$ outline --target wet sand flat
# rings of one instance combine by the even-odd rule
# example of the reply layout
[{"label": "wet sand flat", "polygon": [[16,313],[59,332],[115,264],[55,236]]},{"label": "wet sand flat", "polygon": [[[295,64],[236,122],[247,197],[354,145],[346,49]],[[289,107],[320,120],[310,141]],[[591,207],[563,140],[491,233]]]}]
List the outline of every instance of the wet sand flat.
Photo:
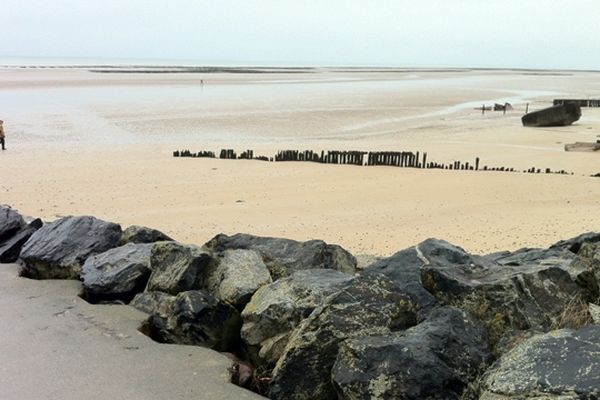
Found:
[{"label": "wet sand flat", "polygon": [[[600,131],[600,109],[583,109],[583,119],[569,127],[538,129],[521,127],[520,119],[528,102],[531,110],[549,106],[554,97],[600,97],[599,74],[591,72],[471,71],[345,71],[322,69],[309,73],[241,74],[101,74],[75,69],[40,70],[8,69],[0,71],[0,97],[9,150],[0,156],[0,165],[9,169],[0,182],[0,200],[28,214],[50,219],[69,214],[89,214],[122,223],[154,226],[184,242],[202,243],[218,233],[244,232],[304,240],[317,238],[342,245],[353,252],[386,255],[430,237],[439,237],[478,253],[548,245],[560,239],[600,227],[600,180],[588,176],[600,171],[600,154],[563,152],[564,143],[595,140]],[[426,151],[431,162],[472,161],[479,156],[483,165],[568,170],[573,176],[403,169],[397,168],[172,158],[173,149],[218,151],[222,148],[253,149],[256,154],[273,155],[277,149]],[[477,105],[508,101],[516,109],[506,114],[474,110]]]}]

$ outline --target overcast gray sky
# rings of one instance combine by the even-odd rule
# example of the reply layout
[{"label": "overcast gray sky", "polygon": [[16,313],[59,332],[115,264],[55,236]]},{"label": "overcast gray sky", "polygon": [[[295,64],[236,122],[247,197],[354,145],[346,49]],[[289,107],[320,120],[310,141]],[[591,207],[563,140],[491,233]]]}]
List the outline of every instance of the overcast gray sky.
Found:
[{"label": "overcast gray sky", "polygon": [[395,0],[210,0],[3,0],[0,10],[0,56],[25,57],[53,57],[193,60],[211,62],[290,64],[508,67],[600,69],[600,0]]}]

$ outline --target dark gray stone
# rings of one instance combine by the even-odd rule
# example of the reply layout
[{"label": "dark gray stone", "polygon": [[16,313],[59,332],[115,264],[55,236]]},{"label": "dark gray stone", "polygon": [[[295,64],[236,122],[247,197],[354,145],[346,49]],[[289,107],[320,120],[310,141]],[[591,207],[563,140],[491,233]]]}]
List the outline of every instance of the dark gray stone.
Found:
[{"label": "dark gray stone", "polygon": [[484,375],[482,382],[483,393],[481,400],[534,399],[561,400],[570,399],[600,399],[600,325],[590,325],[576,331],[570,330],[559,330],[532,337],[511,350],[493,364]]},{"label": "dark gray stone", "polygon": [[173,239],[158,230],[142,226],[132,225],[125,229],[122,234],[119,245],[124,245],[130,243],[152,243],[162,241],[172,241]]},{"label": "dark gray stone", "polygon": [[345,341],[341,346],[332,373],[332,377],[339,399],[415,399],[459,399],[466,388],[492,360],[491,352],[486,331],[482,324],[470,314],[452,307],[444,307],[434,310],[426,321],[405,331],[382,336],[370,336]]},{"label": "dark gray stone", "polygon": [[213,251],[219,252],[229,249],[247,249],[256,251],[261,255],[271,274],[273,280],[290,275],[296,271],[308,269],[331,269],[350,274],[354,274],[356,270],[356,259],[344,249],[336,245],[331,245],[319,240],[313,240],[305,242],[299,242],[287,239],[254,236],[246,234],[238,234],[231,236],[220,234],[205,244],[205,247]]},{"label": "dark gray stone", "polygon": [[412,301],[419,306],[419,319],[423,320],[426,314],[436,307],[438,303],[435,297],[424,288],[421,281],[421,269],[425,264],[425,260],[420,256],[418,247],[414,246],[400,251],[389,257],[376,262],[365,269],[362,273],[363,275],[382,274],[392,280],[400,289],[404,293],[411,297]]},{"label": "dark gray stone", "polygon": [[232,351],[240,344],[239,331],[241,324],[241,319],[236,309],[230,305],[218,301],[204,290],[194,290],[179,293],[176,297],[164,294],[156,295],[139,295],[134,301],[135,306],[149,311],[148,329],[151,337],[160,342],[203,346],[219,351]]},{"label": "dark gray stone", "polygon": [[578,253],[580,248],[583,243],[596,243],[600,242],[600,232],[588,232],[569,239],[562,240],[554,244],[549,248],[554,249],[565,249],[570,251],[575,254]]},{"label": "dark gray stone", "polygon": [[85,298],[94,303],[102,301],[117,300],[128,302],[138,293],[144,290],[151,272],[151,252],[154,244],[136,244],[130,243],[88,258],[82,268],[83,287]]},{"label": "dark gray stone", "polygon": [[316,308],[299,326],[291,336],[274,370],[270,386],[270,397],[274,400],[284,399],[288,400],[327,399],[335,398],[335,391],[331,381],[331,370],[334,364],[340,344],[347,339],[373,335],[384,335],[406,329],[416,324],[415,305],[408,296],[400,293],[399,288],[389,279],[382,275],[372,275],[355,277],[352,282],[340,291],[328,297],[324,304]]},{"label": "dark gray stone", "polygon": [[219,301],[223,301],[235,306],[238,310],[242,310],[253,294],[262,286],[271,283],[271,276],[260,255],[256,251],[239,249],[237,250],[226,250],[217,256],[213,268],[206,272],[204,282],[204,287],[207,291],[215,296]]},{"label": "dark gray stone", "polygon": [[138,293],[130,303],[130,305],[139,310],[147,314],[157,314],[162,315],[165,320],[167,318],[166,311],[161,311],[161,306],[165,306],[169,305],[169,301],[174,299],[176,297],[162,292],[156,291],[145,291],[147,292]]},{"label": "dark gray stone", "polygon": [[471,256],[462,249],[445,242],[431,239],[417,245],[417,249],[424,263],[421,269],[421,279],[424,287],[442,303],[452,305],[471,312],[485,323],[494,343],[508,331],[534,329],[546,331],[557,325],[562,313],[574,298],[585,298],[587,292],[575,283],[575,279],[568,270],[574,255],[566,250],[554,249],[547,250],[533,249],[525,249],[512,253],[497,254],[485,257]]},{"label": "dark gray stone", "polygon": [[82,265],[88,257],[104,252],[116,246],[122,233],[121,228],[118,224],[107,222],[90,216],[64,217],[47,224],[35,232],[23,246],[20,257],[24,264],[22,273],[28,277],[38,279],[79,279]]},{"label": "dark gray stone", "polygon": [[0,243],[0,263],[13,263],[17,261],[22,248],[27,241],[33,234],[37,230],[43,226],[43,223],[40,219],[36,219],[24,227],[11,237]]},{"label": "dark gray stone", "polygon": [[349,284],[353,277],[335,270],[324,269],[300,270],[285,278],[282,278],[271,284],[261,287],[253,296],[242,312],[243,324],[241,334],[243,340],[255,365],[264,370],[271,370],[281,356],[291,334],[301,321],[308,317],[315,308],[323,303],[328,296],[337,292]]},{"label": "dark gray stone", "polygon": [[23,228],[26,224],[23,218],[19,213],[12,209],[8,207],[0,206],[0,243],[10,238]]},{"label": "dark gray stone", "polygon": [[152,273],[149,280],[147,290],[152,291],[160,291],[174,295],[180,292],[198,289],[203,287],[205,273],[212,261],[211,255],[197,246],[166,241],[168,242],[157,242],[153,247],[151,257],[151,265]]}]

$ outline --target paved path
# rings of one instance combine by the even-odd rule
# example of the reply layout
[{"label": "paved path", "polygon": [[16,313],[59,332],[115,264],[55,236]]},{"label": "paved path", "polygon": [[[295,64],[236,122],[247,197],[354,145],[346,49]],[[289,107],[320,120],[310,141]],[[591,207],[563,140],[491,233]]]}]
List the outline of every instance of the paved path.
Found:
[{"label": "paved path", "polygon": [[18,277],[16,265],[0,264],[0,400],[108,400],[238,399],[260,399],[263,398],[229,383],[227,369],[230,365],[228,359],[217,352],[193,346],[158,344],[136,330],[146,315],[129,306],[111,305],[91,305],[78,297],[80,283],[76,281],[36,281]]}]

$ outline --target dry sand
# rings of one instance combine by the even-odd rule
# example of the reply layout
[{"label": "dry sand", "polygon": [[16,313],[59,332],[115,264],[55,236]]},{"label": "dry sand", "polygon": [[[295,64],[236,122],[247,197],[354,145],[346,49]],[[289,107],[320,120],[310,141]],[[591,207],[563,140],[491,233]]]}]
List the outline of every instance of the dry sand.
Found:
[{"label": "dry sand", "polygon": [[[0,118],[5,120],[8,150],[0,154],[0,203],[10,204],[22,212],[50,220],[69,214],[91,214],[126,225],[141,224],[158,228],[181,241],[201,244],[217,234],[243,232],[302,240],[321,239],[341,245],[355,253],[388,255],[429,237],[443,238],[476,253],[540,246],[590,230],[600,230],[600,179],[588,176],[600,171],[600,154],[563,152],[564,143],[595,140],[600,131],[600,109],[583,109],[583,118],[573,126],[543,129],[523,128],[519,120],[529,102],[531,111],[548,106],[555,97],[600,98],[600,73],[586,72],[478,71],[389,71],[367,72],[324,70],[300,74],[100,74],[74,69],[0,69]],[[564,169],[575,173],[571,176],[446,171],[288,163],[172,158],[173,149],[214,150],[231,147],[239,151],[250,148],[257,154],[272,155],[278,149],[427,150],[429,160],[444,162],[481,158],[482,164],[523,169],[530,167]],[[473,110],[478,104],[509,101],[516,109],[506,115]]]}]

